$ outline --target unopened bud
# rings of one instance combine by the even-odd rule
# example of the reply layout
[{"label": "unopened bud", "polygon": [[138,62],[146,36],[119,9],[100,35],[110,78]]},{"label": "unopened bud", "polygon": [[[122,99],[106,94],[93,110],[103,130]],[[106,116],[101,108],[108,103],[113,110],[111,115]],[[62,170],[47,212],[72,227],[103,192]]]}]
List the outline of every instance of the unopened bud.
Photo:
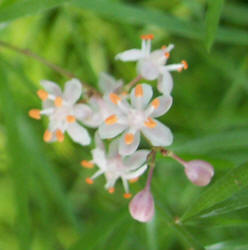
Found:
[{"label": "unopened bud", "polygon": [[209,184],[214,174],[214,170],[212,165],[207,162],[200,160],[194,160],[184,163],[185,169],[185,173],[189,180],[194,184],[198,186],[205,186]]},{"label": "unopened bud", "polygon": [[153,218],[154,214],[154,200],[152,195],[149,189],[145,188],[145,189],[136,194],[129,204],[129,211],[132,217],[136,220],[142,222],[148,222]]}]

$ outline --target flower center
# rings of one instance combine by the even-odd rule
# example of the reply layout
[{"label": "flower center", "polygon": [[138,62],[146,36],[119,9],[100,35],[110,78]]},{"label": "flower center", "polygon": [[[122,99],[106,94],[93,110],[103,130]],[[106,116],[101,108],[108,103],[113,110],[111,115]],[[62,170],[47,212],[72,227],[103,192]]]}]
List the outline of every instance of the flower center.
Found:
[{"label": "flower center", "polygon": [[135,129],[139,129],[143,126],[145,119],[146,121],[146,116],[144,111],[142,110],[138,110],[132,109],[129,113],[128,118],[128,122],[130,127]]}]

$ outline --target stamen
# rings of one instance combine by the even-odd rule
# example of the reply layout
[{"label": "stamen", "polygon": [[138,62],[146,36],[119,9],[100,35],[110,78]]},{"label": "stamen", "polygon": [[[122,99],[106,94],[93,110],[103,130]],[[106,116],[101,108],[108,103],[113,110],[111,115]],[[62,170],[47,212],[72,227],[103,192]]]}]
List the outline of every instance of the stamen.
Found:
[{"label": "stamen", "polygon": [[170,57],[170,53],[169,52],[165,52],[164,54],[167,59]]},{"label": "stamen", "polygon": [[138,84],[135,88],[135,96],[138,97],[142,97],[143,95],[143,89],[141,84]]},{"label": "stamen", "polygon": [[38,90],[37,93],[38,97],[43,101],[45,101],[48,97],[48,93],[46,91],[42,90]]},{"label": "stamen", "polygon": [[91,178],[87,178],[85,179],[86,183],[90,185],[94,183],[94,182]]},{"label": "stamen", "polygon": [[130,179],[129,182],[130,183],[134,183],[138,181],[139,179],[139,177],[135,177],[137,178]]},{"label": "stamen", "polygon": [[152,105],[154,109],[156,109],[160,106],[160,102],[158,98],[156,98],[152,101],[151,105]]},{"label": "stamen", "polygon": [[125,136],[125,143],[128,145],[132,144],[134,140],[134,135],[131,133],[127,133]]},{"label": "stamen", "polygon": [[153,119],[149,117],[147,120],[147,121],[144,122],[145,126],[149,128],[154,128],[158,125],[157,124]]},{"label": "stamen", "polygon": [[71,115],[68,115],[67,118],[67,122],[70,123],[74,123],[76,119],[75,116]]},{"label": "stamen", "polygon": [[113,115],[109,116],[109,117],[105,119],[105,123],[108,125],[112,125],[116,123],[118,120],[118,119],[116,115]]},{"label": "stamen", "polygon": [[52,132],[48,130],[46,130],[43,136],[43,140],[46,142],[49,142],[52,138]]},{"label": "stamen", "polygon": [[56,97],[54,101],[55,106],[57,107],[61,107],[63,102],[63,99],[60,97]]},{"label": "stamen", "polygon": [[154,35],[152,34],[148,34],[144,35],[141,35],[141,39],[144,40],[150,40],[154,39]]},{"label": "stamen", "polygon": [[81,165],[85,168],[93,168],[94,166],[95,165],[91,162],[86,160],[82,160],[81,163]]},{"label": "stamen", "polygon": [[111,195],[112,194],[115,192],[115,188],[113,187],[112,187],[108,189],[108,191]]},{"label": "stamen", "polygon": [[185,66],[184,67],[185,70],[188,69],[188,63],[184,60],[183,59],[181,63]]},{"label": "stamen", "polygon": [[110,99],[113,103],[117,105],[121,100],[121,99],[118,95],[114,93],[110,93],[109,98],[110,96]]},{"label": "stamen", "polygon": [[124,193],[123,197],[126,199],[130,199],[132,196],[132,194],[130,193]]},{"label": "stamen", "polygon": [[33,109],[29,111],[29,116],[34,119],[39,120],[41,117],[40,110],[36,109]]},{"label": "stamen", "polygon": [[56,137],[59,142],[63,142],[64,140],[64,135],[62,131],[58,129],[57,131],[56,129]]},{"label": "stamen", "polygon": [[165,45],[164,45],[160,48],[163,50],[164,50],[168,47]]}]

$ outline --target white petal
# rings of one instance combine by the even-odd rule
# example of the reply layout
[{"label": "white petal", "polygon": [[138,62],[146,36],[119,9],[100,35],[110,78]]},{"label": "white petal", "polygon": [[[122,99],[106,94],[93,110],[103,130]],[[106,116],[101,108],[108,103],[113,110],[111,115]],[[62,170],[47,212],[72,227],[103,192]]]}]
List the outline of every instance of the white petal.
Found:
[{"label": "white petal", "polygon": [[146,58],[141,60],[140,60],[137,65],[137,70],[143,77],[144,78],[148,80],[154,80],[158,78],[159,76],[160,70],[160,64],[155,61],[151,60],[151,58]]},{"label": "white petal", "polygon": [[114,92],[115,90],[120,88],[123,84],[121,80],[117,81],[110,75],[106,73],[102,72],[101,74],[100,72],[99,87],[102,93],[107,93]]},{"label": "white petal", "polygon": [[146,150],[140,150],[128,157],[125,157],[123,160],[124,165],[126,165],[129,170],[132,169],[134,169],[133,170],[138,168],[143,165],[145,161],[146,163],[147,157],[150,151]]},{"label": "white petal", "polygon": [[69,123],[67,131],[70,136],[73,140],[73,141],[78,143],[82,145],[86,145],[90,144],[91,140],[90,136],[89,135],[87,130],[83,127],[78,124],[78,123],[75,122],[70,124]]},{"label": "white petal", "polygon": [[144,127],[142,129],[143,134],[149,139],[153,146],[168,146],[172,144],[173,140],[173,136],[169,128],[164,125],[157,120],[153,120],[157,123],[156,127],[152,128]]},{"label": "white petal", "polygon": [[104,151],[105,153],[105,146],[103,142],[100,137],[98,132],[95,132],[94,140],[95,142],[95,146],[100,149]]},{"label": "white petal", "polygon": [[116,60],[127,61],[136,61],[144,57],[145,56],[143,52],[139,49],[130,49],[132,50],[128,50],[121,53],[117,54],[115,58]]},{"label": "white petal", "polygon": [[124,175],[124,178],[129,180],[130,179],[134,179],[142,175],[147,169],[147,165],[145,165],[141,167],[137,170],[132,172],[130,172]]},{"label": "white petal", "polygon": [[53,95],[56,96],[62,96],[62,92],[60,87],[55,83],[51,81],[45,80],[41,80],[40,84],[41,84],[48,93]]},{"label": "white petal", "polygon": [[162,74],[162,75],[159,76],[158,83],[157,87],[159,91],[163,94],[165,94],[169,95],[171,92],[173,88],[173,79],[171,75],[168,71],[164,70]]},{"label": "white petal", "polygon": [[97,148],[91,151],[93,156],[93,160],[96,165],[102,170],[106,170],[107,164],[105,152],[99,148]]},{"label": "white petal", "polygon": [[42,102],[42,109],[45,109],[52,108],[56,105],[54,105],[54,101],[50,100],[51,99],[46,99],[46,100]]},{"label": "white petal", "polygon": [[134,136],[134,140],[133,143],[129,144],[126,144],[125,139],[125,135],[129,132],[124,133],[120,139],[119,148],[119,154],[123,155],[123,156],[132,154],[133,153],[136,151],[139,145],[140,141],[140,132],[138,132],[140,131],[136,132]]},{"label": "white petal", "polygon": [[119,142],[120,144],[119,138],[114,140],[110,143],[109,147],[109,151],[108,156],[109,158],[113,158],[117,156],[119,154],[118,150]]},{"label": "white petal", "polygon": [[76,118],[77,119],[81,121],[83,121],[89,117],[91,114],[92,116],[92,111],[88,105],[84,104],[75,104],[73,107],[73,111]]},{"label": "white petal", "polygon": [[151,115],[153,117],[158,117],[164,115],[170,108],[172,104],[173,100],[171,96],[166,94],[165,95],[158,97],[159,103],[159,104],[158,108],[155,109]]},{"label": "white petal", "polygon": [[82,91],[82,85],[78,79],[73,79],[71,80],[66,82],[63,95],[64,99],[70,103],[74,103],[80,98]]},{"label": "white petal", "polygon": [[141,84],[143,91],[143,96],[140,96],[136,97],[135,94],[135,88],[132,89],[130,97],[131,98],[131,102],[132,106],[138,109],[144,109],[147,105],[151,99],[153,94],[153,91],[151,86],[147,84]]},{"label": "white petal", "polygon": [[99,134],[102,139],[112,138],[115,137],[125,130],[127,127],[128,126],[118,124],[108,125],[104,122],[100,125],[99,130]]}]

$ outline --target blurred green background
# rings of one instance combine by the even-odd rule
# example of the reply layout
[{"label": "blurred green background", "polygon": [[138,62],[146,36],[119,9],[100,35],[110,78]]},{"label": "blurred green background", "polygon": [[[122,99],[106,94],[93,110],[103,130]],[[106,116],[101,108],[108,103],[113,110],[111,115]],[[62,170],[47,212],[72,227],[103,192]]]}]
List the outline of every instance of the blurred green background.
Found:
[{"label": "blurred green background", "polygon": [[[171,147],[177,154],[188,160],[201,158],[210,162],[215,166],[215,176],[209,187],[201,188],[194,186],[186,179],[182,167],[174,161],[158,156],[152,187],[156,205],[156,217],[150,224],[142,224],[132,220],[128,212],[128,201],[122,198],[122,186],[118,183],[116,193],[111,195],[103,189],[104,178],[99,178],[92,187],[86,185],[84,179],[95,171],[82,169],[79,162],[83,159],[90,159],[90,147],[82,147],[72,142],[67,136],[64,143],[45,144],[41,138],[48,122],[43,118],[42,122],[31,120],[27,115],[29,109],[41,107],[36,94],[41,79],[49,79],[58,82],[62,87],[66,79],[39,62],[0,46],[0,250],[30,249],[35,250],[124,249],[154,250],[161,249],[240,249],[248,249],[248,196],[247,192],[248,180],[248,103],[248,1],[196,0],[108,0],[0,0],[0,39],[21,48],[26,48],[72,72],[83,80],[97,86],[98,76],[101,71],[112,73],[117,79],[122,78],[127,82],[136,77],[135,64],[119,62],[114,60],[115,55],[121,51],[140,46],[140,34],[154,33],[153,48],[159,48],[164,44],[176,44],[168,63],[176,63],[184,59],[189,62],[189,69],[180,73],[173,73],[175,85],[173,92],[174,106],[162,120],[173,130],[175,136],[174,143]],[[140,181],[131,186],[132,193],[137,193],[145,184],[145,175]]]}]

